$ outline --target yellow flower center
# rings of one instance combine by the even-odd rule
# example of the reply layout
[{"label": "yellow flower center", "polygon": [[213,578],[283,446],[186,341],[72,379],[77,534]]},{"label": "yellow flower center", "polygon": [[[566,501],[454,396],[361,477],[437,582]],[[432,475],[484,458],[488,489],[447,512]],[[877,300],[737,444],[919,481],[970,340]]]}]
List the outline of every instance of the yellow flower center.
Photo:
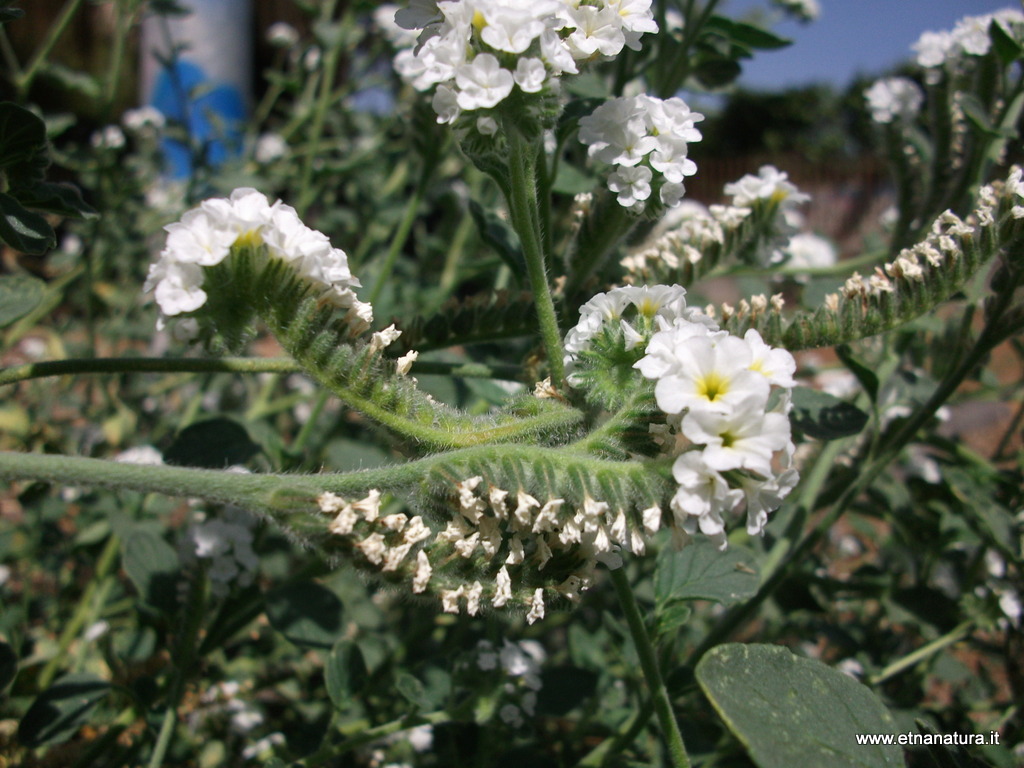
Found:
[{"label": "yellow flower center", "polygon": [[698,382],[697,391],[709,401],[713,401],[718,397],[725,394],[728,390],[728,380],[716,372],[712,372]]},{"label": "yellow flower center", "polygon": [[234,243],[234,247],[240,248],[249,247],[258,247],[264,243],[260,232],[257,228],[242,233],[237,237]]}]

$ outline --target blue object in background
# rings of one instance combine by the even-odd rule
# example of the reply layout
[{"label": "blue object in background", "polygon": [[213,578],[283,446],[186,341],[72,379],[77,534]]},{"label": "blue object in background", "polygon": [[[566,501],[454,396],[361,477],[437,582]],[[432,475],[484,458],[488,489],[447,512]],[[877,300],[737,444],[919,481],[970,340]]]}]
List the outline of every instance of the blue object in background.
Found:
[{"label": "blue object in background", "polygon": [[162,17],[156,14],[146,16],[142,24],[141,65],[141,102],[158,108],[169,121],[185,128],[189,132],[191,148],[181,141],[164,138],[163,145],[167,164],[166,175],[176,180],[191,176],[195,147],[202,147],[204,162],[216,166],[240,154],[249,110],[252,72],[252,25],[253,9],[251,0],[179,0],[189,12],[186,16]]},{"label": "blue object in background", "polygon": [[[240,153],[246,116],[245,100],[239,90],[227,84],[214,84],[199,65],[184,59],[178,59],[173,68],[163,68],[158,73],[151,97],[151,104],[158,109],[170,120],[178,122],[186,127],[193,141],[204,146],[206,162],[215,166]],[[162,143],[169,177],[176,179],[188,178],[192,170],[191,152],[181,141],[165,138]]]}]

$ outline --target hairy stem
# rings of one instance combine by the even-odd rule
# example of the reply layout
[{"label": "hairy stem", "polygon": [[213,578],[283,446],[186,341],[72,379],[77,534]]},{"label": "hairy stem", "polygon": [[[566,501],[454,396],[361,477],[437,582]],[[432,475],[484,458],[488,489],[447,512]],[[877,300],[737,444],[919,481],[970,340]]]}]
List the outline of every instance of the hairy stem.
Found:
[{"label": "hairy stem", "polygon": [[547,277],[547,268],[543,246],[544,238],[537,195],[535,162],[536,150],[511,119],[505,119],[504,126],[509,152],[508,164],[510,173],[509,207],[513,225],[521,241],[531,288],[535,300],[541,337],[547,355],[552,381],[557,388],[565,388],[565,373],[560,331]]},{"label": "hairy stem", "polygon": [[671,765],[675,768],[687,768],[691,765],[671,704],[661,673],[655,651],[645,626],[644,621],[623,568],[610,570],[610,575],[633,639],[653,702],[653,706],[671,757]]}]

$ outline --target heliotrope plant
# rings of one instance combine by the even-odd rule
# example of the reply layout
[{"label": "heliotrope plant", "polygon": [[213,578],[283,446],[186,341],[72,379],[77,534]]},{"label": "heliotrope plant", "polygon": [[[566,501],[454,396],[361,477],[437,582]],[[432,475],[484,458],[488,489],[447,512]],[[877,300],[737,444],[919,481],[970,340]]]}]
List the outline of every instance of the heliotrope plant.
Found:
[{"label": "heliotrope plant", "polygon": [[[399,27],[421,33],[403,36],[394,67],[417,91],[429,91],[437,122],[451,127],[465,156],[492,179],[502,194],[529,295],[527,323],[499,300],[457,307],[446,320],[453,329],[466,318],[539,341],[537,382],[484,415],[438,403],[416,380],[420,342],[437,342],[412,317],[379,323],[344,250],[304,223],[297,210],[250,187],[206,200],[166,227],[166,243],[145,282],[176,342],[234,354],[268,330],[301,371],[383,432],[407,460],[368,470],[309,474],[232,473],[49,456],[2,454],[0,474],[203,498],[257,512],[330,560],[349,562],[379,581],[452,615],[508,612],[538,623],[554,605],[571,606],[606,568],[621,600],[673,765],[689,765],[655,653],[622,568],[629,557],[643,556],[667,527],[677,548],[699,534],[722,558],[732,538],[763,535],[775,510],[799,487],[801,472],[795,437],[826,429],[807,416],[810,400],[797,384],[795,350],[835,345],[898,328],[958,293],[991,259],[999,258],[980,339],[939,390],[896,430],[886,433],[857,480],[833,500],[836,517],[885,468],[985,354],[1024,325],[1016,292],[1023,278],[1024,188],[1019,167],[988,184],[989,173],[1021,111],[1021,18],[1009,12],[964,22],[946,39],[923,38],[918,47],[926,81],[883,79],[865,95],[872,113],[889,135],[897,159],[900,205],[890,259],[865,279],[855,272],[815,309],[787,311],[782,295],[748,297],[735,306],[691,307],[686,288],[713,270],[783,266],[794,250],[793,210],[807,199],[781,170],[769,165],[724,187],[730,203],[687,213],[649,237],[654,219],[681,206],[686,178],[700,172],[688,153],[702,119],[681,97],[647,95],[639,76],[596,105],[570,100],[567,81],[624,53],[639,54],[659,30],[650,0],[461,0],[423,1],[396,14]],[[584,152],[600,178],[593,194],[578,197],[566,241],[555,247],[552,183],[558,164]],[[981,58],[1000,71],[999,88],[976,99],[963,83],[982,75]],[[685,20],[716,33],[751,34],[695,15]],[[249,563],[249,537],[240,534],[232,553]],[[814,3],[784,3],[811,17]],[[924,103],[937,116],[931,125],[920,122]],[[917,185],[914,173],[930,171],[932,185]]]}]

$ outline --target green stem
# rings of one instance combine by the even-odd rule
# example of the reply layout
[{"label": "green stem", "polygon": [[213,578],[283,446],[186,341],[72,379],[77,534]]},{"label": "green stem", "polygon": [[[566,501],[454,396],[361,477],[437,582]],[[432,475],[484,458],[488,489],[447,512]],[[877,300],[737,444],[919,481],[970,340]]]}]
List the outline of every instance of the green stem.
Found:
[{"label": "green stem", "polygon": [[958,642],[969,636],[975,627],[973,621],[967,621],[960,624],[951,631],[890,664],[878,673],[870,677],[867,681],[872,685],[877,685],[882,683],[927,659],[945,648]]},{"label": "green stem", "polygon": [[645,626],[644,622],[623,567],[610,571],[611,578],[632,636],[651,695],[654,709],[659,721],[671,758],[671,765],[675,768],[688,768],[691,764],[685,748],[657,660],[656,654]]},{"label": "green stem", "polygon": [[[45,377],[68,375],[142,373],[287,373],[302,372],[303,368],[291,358],[261,358],[227,357],[223,358],[76,358],[32,363],[0,369],[0,386]],[[523,375],[521,367],[509,364],[493,364],[432,361],[418,361],[412,365],[411,374],[452,376],[467,378],[493,378],[516,381]]]},{"label": "green stem", "polygon": [[506,117],[503,122],[509,155],[508,164],[510,175],[509,204],[511,220],[522,244],[531,290],[535,299],[541,338],[546,351],[553,384],[561,390],[566,386],[561,335],[547,277],[543,245],[544,239],[537,196],[535,161],[537,153],[534,146],[520,132],[514,121]]},{"label": "green stem", "polygon": [[604,765],[608,757],[619,752],[634,741],[640,733],[653,714],[654,709],[652,700],[648,700],[643,703],[642,707],[631,715],[620,727],[615,735],[603,741],[576,764],[576,768],[599,768]]},{"label": "green stem", "polygon": [[[313,768],[329,763],[334,759],[374,741],[426,724],[435,725],[453,722],[452,714],[444,710],[403,717],[376,727],[365,729],[337,744],[327,744],[315,753],[303,759],[291,764],[290,768]],[[341,730],[345,733],[344,725]]]},{"label": "green stem", "polygon": [[425,167],[413,194],[409,199],[398,227],[393,236],[386,257],[367,300],[370,304],[374,304],[379,297],[393,270],[398,257],[404,247],[420,206],[422,202],[427,184],[428,171]]},{"label": "green stem", "polygon": [[65,625],[59,637],[57,653],[47,663],[39,674],[38,685],[41,690],[48,688],[58,672],[68,650],[81,631],[97,613],[104,600],[104,596],[113,587],[113,581],[107,579],[116,561],[121,541],[116,535],[111,535],[98,558],[95,573],[84,591],[73,616]]},{"label": "green stem", "polygon": [[161,373],[195,373],[202,372],[255,373],[268,372],[285,373],[301,371],[301,367],[291,358],[229,358],[216,359],[186,358],[76,358],[32,363],[0,369],[0,386],[43,377],[84,374]]},{"label": "green stem", "polygon": [[[320,88],[310,131],[310,150],[305,156],[296,207],[300,216],[304,215],[315,194],[312,183],[314,165],[319,156],[319,147],[322,137],[326,115],[331,104],[331,97],[342,46],[348,37],[347,32],[352,20],[352,12],[346,9],[344,20],[336,33],[337,37],[324,54],[321,70]],[[328,22],[332,19],[338,0],[326,0],[320,16],[321,21]]]},{"label": "green stem", "polygon": [[178,708],[184,695],[189,676],[193,667],[209,584],[205,571],[201,569],[198,573],[194,574],[187,601],[183,613],[184,623],[175,654],[175,668],[169,697],[156,743],[147,768],[158,768],[162,766],[173,736],[178,716]]},{"label": "green stem", "polygon": [[24,102],[36,76],[54,47],[68,26],[81,5],[83,0],[69,0],[63,7],[57,19],[49,28],[45,39],[16,79],[18,102]]}]

